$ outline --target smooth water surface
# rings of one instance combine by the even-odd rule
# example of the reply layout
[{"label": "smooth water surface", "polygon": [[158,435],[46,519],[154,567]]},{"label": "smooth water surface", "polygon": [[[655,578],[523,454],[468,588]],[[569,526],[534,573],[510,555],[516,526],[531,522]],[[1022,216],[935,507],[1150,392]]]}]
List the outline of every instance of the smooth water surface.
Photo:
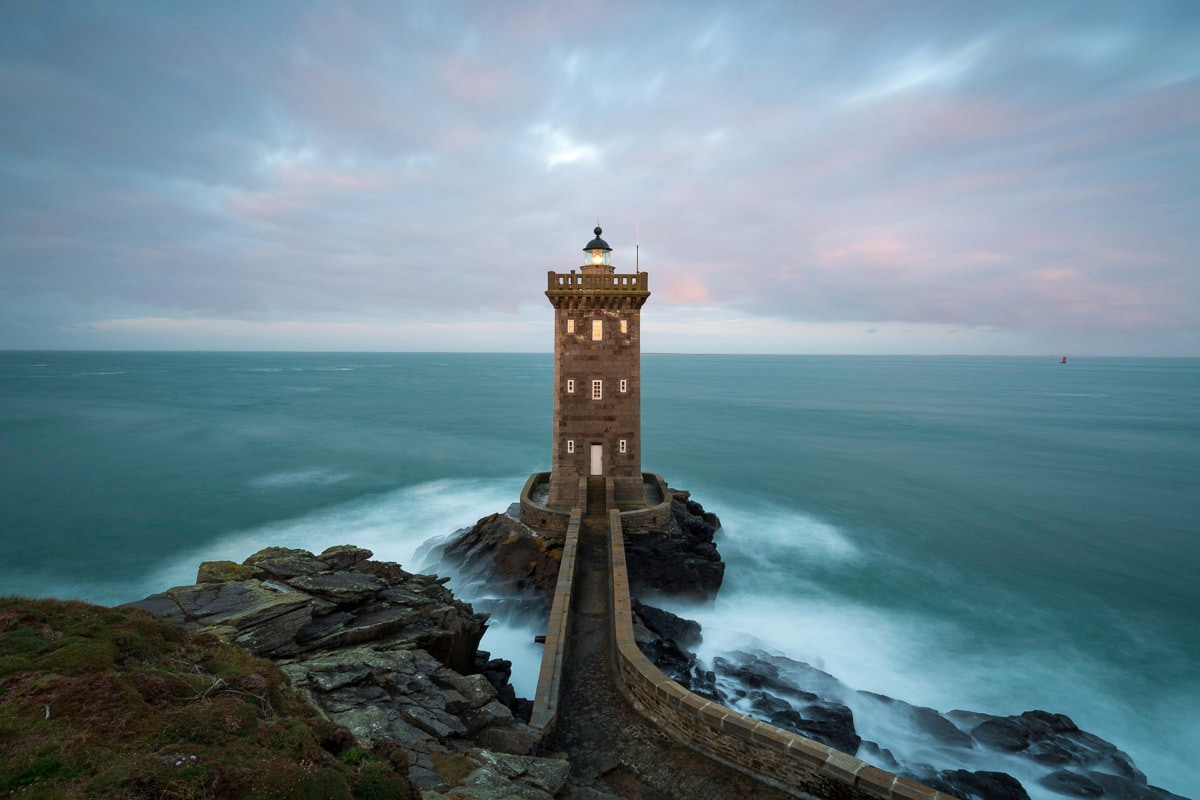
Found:
[{"label": "smooth water surface", "polygon": [[[724,590],[713,605],[682,610],[705,624],[704,657],[752,641],[823,667],[850,685],[945,710],[960,707],[1005,714],[1039,707],[1063,713],[1129,751],[1154,784],[1193,796],[1200,785],[1200,611],[1200,360],[974,358],[645,355],[643,359],[643,465],[692,493],[725,522],[718,543],[729,565]],[[78,597],[113,604],[193,581],[199,560],[244,557],[267,544],[313,549],[349,542],[412,566],[419,546],[512,503],[529,472],[549,468],[552,363],[549,354],[119,353],[0,352],[0,592]],[[496,631],[483,644],[532,673],[538,652],[521,635]],[[530,693],[533,674],[516,676],[518,688]]]}]

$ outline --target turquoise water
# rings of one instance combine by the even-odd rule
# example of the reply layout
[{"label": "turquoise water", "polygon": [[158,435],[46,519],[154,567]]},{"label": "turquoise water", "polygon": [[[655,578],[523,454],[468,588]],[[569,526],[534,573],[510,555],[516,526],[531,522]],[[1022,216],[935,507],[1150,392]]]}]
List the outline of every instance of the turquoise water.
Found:
[{"label": "turquoise water", "polygon": [[[1200,782],[1200,581],[1200,360],[974,358],[645,355],[643,361],[644,468],[662,473],[720,515],[725,525],[718,542],[730,567],[718,602],[685,611],[705,623],[704,655],[739,645],[746,638],[825,668],[852,686],[935,707],[1014,713],[1036,707],[1061,712],[1127,750],[1156,785],[1190,795]],[[511,503],[529,473],[549,466],[550,355],[0,352],[0,591],[117,603],[192,580],[200,559],[244,557],[268,543],[307,548],[354,542],[412,566],[420,545]],[[522,665],[537,657],[524,636],[497,631],[484,645]]]}]

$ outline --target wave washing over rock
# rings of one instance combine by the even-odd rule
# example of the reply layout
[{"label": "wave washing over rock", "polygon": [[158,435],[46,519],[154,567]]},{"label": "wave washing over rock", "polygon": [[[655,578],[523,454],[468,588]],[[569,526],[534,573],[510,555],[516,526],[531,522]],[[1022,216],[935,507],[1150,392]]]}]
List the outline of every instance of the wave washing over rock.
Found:
[{"label": "wave washing over rock", "polygon": [[856,756],[875,765],[966,800],[1023,800],[1031,797],[1103,798],[1107,800],[1186,800],[1180,796],[1151,785],[1130,757],[1115,745],[1076,726],[1069,717],[1036,709],[1006,718],[962,709],[943,713],[876,693],[853,690],[832,675],[809,664],[762,651],[735,651],[702,663],[691,650],[703,640],[700,624],[635,600],[635,633],[640,649],[667,675],[696,694]]},{"label": "wave washing over rock", "polygon": [[[1008,717],[958,710],[944,713],[879,694],[854,690],[823,670],[779,654],[748,650],[733,651],[703,664],[691,650],[703,640],[700,624],[635,600],[635,635],[641,649],[664,673],[697,694],[812,739],[965,800],[1028,800],[1032,798],[1098,798],[1102,800],[1186,800],[1178,795],[1151,785],[1129,756],[1112,743],[1078,728],[1068,716],[1035,710]],[[447,566],[470,585],[487,587],[525,610],[546,607],[553,593],[563,534],[535,530],[522,523],[514,506],[505,513],[489,515],[440,546]],[[627,556],[633,593],[647,599],[655,596],[712,599],[720,588],[725,568],[713,540],[721,521],[683,491],[674,490],[672,521],[663,529],[627,537]]]}]

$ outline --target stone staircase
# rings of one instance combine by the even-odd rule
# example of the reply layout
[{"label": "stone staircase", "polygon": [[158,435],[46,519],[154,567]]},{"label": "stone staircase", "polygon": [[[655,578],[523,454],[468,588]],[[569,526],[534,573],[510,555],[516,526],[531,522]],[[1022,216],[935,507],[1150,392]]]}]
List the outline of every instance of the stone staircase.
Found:
[{"label": "stone staircase", "polygon": [[594,518],[604,518],[606,514],[606,482],[604,476],[589,476],[587,486],[587,517]]}]

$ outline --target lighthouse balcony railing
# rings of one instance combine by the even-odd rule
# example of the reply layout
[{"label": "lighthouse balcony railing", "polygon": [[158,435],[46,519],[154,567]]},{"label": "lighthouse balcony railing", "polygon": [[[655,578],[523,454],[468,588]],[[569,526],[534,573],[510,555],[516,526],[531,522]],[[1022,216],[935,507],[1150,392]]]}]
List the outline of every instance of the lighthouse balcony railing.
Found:
[{"label": "lighthouse balcony railing", "polygon": [[648,292],[648,273],[624,274],[602,274],[558,273],[551,271],[548,275],[548,292],[557,293],[583,292],[590,293],[602,292],[621,293]]}]

